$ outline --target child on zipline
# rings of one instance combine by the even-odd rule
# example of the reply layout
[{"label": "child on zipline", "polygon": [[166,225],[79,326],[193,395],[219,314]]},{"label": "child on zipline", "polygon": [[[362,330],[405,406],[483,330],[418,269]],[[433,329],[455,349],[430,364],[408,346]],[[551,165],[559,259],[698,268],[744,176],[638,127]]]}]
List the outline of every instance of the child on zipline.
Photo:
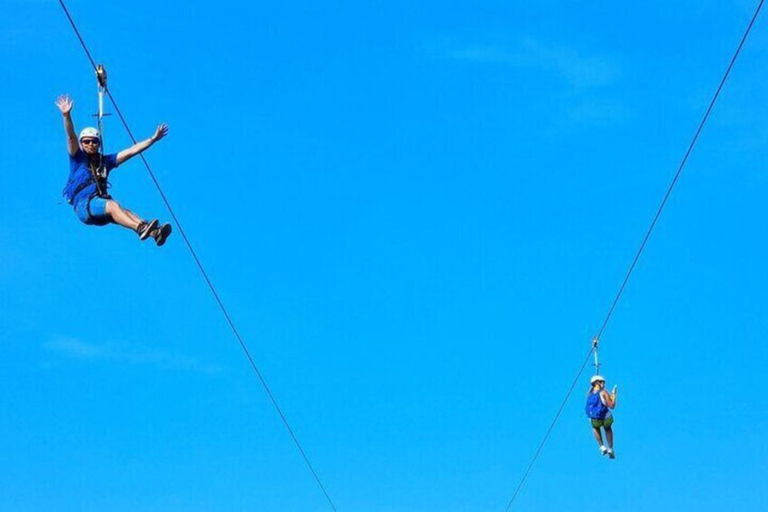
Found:
[{"label": "child on zipline", "polygon": [[[617,387],[614,386],[612,392],[608,393],[605,389],[605,379],[599,375],[595,375],[590,380],[591,388],[587,396],[585,411],[591,422],[594,436],[599,445],[601,454],[608,455],[610,459],[615,459],[615,454],[613,448],[613,435],[612,426],[614,419],[610,410],[615,408],[617,403]],[[605,429],[605,435],[607,442],[607,447],[603,443],[601,428]]]}]

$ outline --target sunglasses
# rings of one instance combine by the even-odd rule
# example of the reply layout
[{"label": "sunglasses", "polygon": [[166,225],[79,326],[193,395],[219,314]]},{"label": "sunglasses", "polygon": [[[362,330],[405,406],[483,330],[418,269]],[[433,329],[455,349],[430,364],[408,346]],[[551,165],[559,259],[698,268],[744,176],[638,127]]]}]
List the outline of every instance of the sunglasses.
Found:
[{"label": "sunglasses", "polygon": [[99,139],[82,139],[81,142],[82,145],[97,145],[100,143]]}]

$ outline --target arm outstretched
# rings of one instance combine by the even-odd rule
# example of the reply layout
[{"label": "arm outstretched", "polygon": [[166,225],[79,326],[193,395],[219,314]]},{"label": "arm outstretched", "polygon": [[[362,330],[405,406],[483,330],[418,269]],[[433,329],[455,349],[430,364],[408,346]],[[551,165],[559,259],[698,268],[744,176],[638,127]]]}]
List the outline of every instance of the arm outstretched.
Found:
[{"label": "arm outstretched", "polygon": [[146,150],[156,142],[160,140],[166,136],[168,132],[168,127],[164,122],[158,126],[153,136],[141,142],[139,142],[128,148],[119,152],[116,158],[116,166],[120,165],[124,162]]}]

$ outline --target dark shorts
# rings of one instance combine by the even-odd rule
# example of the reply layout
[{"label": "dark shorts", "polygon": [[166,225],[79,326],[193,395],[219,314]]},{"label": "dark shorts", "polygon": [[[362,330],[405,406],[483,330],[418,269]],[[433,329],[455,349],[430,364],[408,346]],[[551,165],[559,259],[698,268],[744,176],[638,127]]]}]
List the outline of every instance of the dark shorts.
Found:
[{"label": "dark shorts", "polygon": [[87,225],[94,225],[101,226],[109,224],[113,222],[111,217],[106,212],[107,199],[99,197],[95,197],[79,202],[75,205],[75,212],[80,221]]}]

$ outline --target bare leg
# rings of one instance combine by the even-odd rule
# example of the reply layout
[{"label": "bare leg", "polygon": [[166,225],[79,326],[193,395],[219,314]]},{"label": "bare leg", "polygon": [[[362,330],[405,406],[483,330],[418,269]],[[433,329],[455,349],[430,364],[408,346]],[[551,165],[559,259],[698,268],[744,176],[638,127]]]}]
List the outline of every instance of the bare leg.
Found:
[{"label": "bare leg", "polygon": [[613,448],[613,434],[612,429],[609,425],[609,427],[604,427],[606,436],[606,439],[608,444],[608,448]]},{"label": "bare leg", "polygon": [[112,219],[117,224],[135,231],[142,221],[140,218],[128,210],[123,209],[115,200],[108,200],[106,206],[106,212]]},{"label": "bare leg", "polygon": [[140,222],[144,221],[130,210],[126,209],[124,209],[124,212],[130,217],[138,223],[142,223]]},{"label": "bare leg", "polygon": [[[593,434],[596,440],[601,448],[603,445],[603,440],[600,428],[594,428],[593,426]],[[608,429],[606,429],[606,435],[608,435]]]}]

